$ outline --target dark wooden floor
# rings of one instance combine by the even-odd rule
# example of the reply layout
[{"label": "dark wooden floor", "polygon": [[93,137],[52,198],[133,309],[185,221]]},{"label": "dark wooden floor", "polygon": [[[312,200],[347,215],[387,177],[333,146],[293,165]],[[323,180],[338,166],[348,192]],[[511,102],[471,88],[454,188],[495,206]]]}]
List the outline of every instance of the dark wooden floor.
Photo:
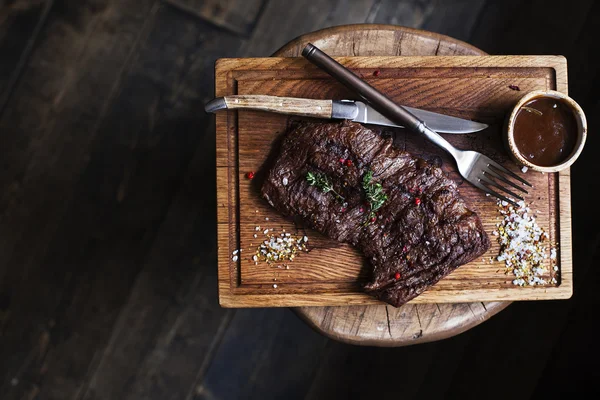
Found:
[{"label": "dark wooden floor", "polygon": [[[297,1],[261,0],[0,0],[0,399],[188,399],[457,398],[540,399],[570,393],[600,394],[598,385],[600,345],[596,337],[600,251],[600,222],[597,201],[599,138],[594,129],[600,122],[597,22],[600,17],[600,2],[582,1],[373,0]],[[316,335],[288,309],[222,310],[217,303],[216,282],[214,121],[201,110],[213,94],[213,63],[219,57],[268,55],[297,35],[328,26],[364,22],[400,24],[444,33],[469,42],[492,54],[564,54],[569,62],[570,93],[586,110],[590,127],[589,143],[573,171],[575,295],[570,301],[515,304],[479,327],[446,341],[397,349],[351,347]]]}]

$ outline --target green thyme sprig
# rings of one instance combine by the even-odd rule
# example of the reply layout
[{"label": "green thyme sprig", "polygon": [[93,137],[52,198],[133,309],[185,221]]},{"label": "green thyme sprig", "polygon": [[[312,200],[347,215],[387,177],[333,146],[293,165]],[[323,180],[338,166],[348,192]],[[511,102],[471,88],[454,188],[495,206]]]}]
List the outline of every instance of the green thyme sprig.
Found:
[{"label": "green thyme sprig", "polygon": [[380,209],[388,198],[386,194],[383,191],[382,185],[379,183],[372,183],[373,171],[368,171],[363,177],[362,186],[365,192],[366,198],[369,203],[370,207],[370,212],[368,217],[368,221],[369,220],[376,216],[376,211]]},{"label": "green thyme sprig", "polygon": [[334,189],[331,181],[327,175],[322,173],[316,173],[308,172],[306,176],[308,183],[312,186],[316,186],[321,192],[325,193],[329,193],[329,192],[333,193],[338,200],[342,201],[346,200]]}]

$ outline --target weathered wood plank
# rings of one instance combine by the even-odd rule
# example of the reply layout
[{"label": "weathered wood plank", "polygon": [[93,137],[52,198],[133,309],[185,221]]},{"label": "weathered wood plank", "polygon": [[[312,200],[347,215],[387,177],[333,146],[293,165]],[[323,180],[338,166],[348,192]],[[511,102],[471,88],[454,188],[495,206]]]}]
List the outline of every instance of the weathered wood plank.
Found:
[{"label": "weathered wood plank", "polygon": [[0,116],[31,53],[39,33],[47,18],[53,4],[53,0],[40,0],[38,1],[20,1],[4,3],[0,3],[0,54],[2,58],[0,65]]},{"label": "weathered wood plank", "polygon": [[336,0],[325,2],[285,1],[272,1],[268,2],[256,27],[241,53],[241,57],[261,57],[268,56],[291,39],[302,34],[323,28],[327,26],[347,24],[364,23],[375,1],[376,0],[364,0],[352,1]]},{"label": "weathered wood plank", "polygon": [[218,26],[223,27],[237,33],[247,36],[252,32],[261,11],[265,4],[266,0],[164,0],[165,2],[174,6],[182,10],[202,18]]},{"label": "weathered wood plank", "polygon": [[[106,182],[105,171],[96,170],[95,181],[86,181],[84,185],[101,191],[104,196],[84,195],[76,185],[90,159],[91,146],[98,132],[99,123],[112,99],[119,81],[137,47],[140,36],[144,36],[146,22],[155,10],[155,1],[136,1],[114,3],[77,4],[65,14],[59,10],[51,16],[42,33],[44,40],[36,47],[0,121],[1,155],[4,167],[0,171],[3,193],[0,199],[0,235],[3,239],[0,245],[0,292],[9,299],[10,305],[3,319],[3,345],[0,351],[5,366],[1,376],[3,399],[17,398],[39,392],[41,383],[49,372],[47,356],[63,363],[64,370],[51,370],[60,377],[50,386],[61,398],[76,393],[97,347],[104,340],[123,298],[127,295],[132,276],[117,279],[122,263],[114,262],[112,270],[102,271],[101,263],[114,261],[135,243],[118,247],[119,237],[110,245],[110,221],[101,219],[116,206],[115,195],[100,182]],[[68,340],[77,351],[62,353],[63,346]],[[11,386],[13,378],[21,384]]]},{"label": "weathered wood plank", "polygon": [[[64,319],[80,321],[77,327],[78,340],[65,340],[61,345],[61,352],[78,354],[67,361],[54,356],[47,359],[49,372],[45,380],[52,389],[67,376],[82,398],[104,399],[185,397],[212,346],[212,337],[217,334],[227,314],[210,298],[215,294],[216,272],[210,267],[215,258],[214,217],[215,196],[204,196],[205,187],[214,187],[214,174],[206,173],[214,159],[205,152],[215,146],[209,115],[199,112],[211,90],[211,85],[205,77],[210,76],[216,56],[226,48],[235,51],[240,42],[237,37],[227,33],[214,37],[215,29],[202,21],[184,15],[167,7],[159,8],[148,25],[148,32],[105,117],[100,123],[97,139],[93,142],[89,163],[78,185],[69,214],[58,233],[66,238],[53,244],[53,256],[47,262],[52,264],[65,255],[70,247],[87,247],[87,254],[72,256],[81,269],[98,271],[91,275],[84,293],[78,289],[70,302],[80,305],[66,306],[61,312]],[[99,309],[95,318],[103,317],[105,322],[117,322],[99,327],[89,321],[94,308]],[[118,276],[121,283],[108,292],[105,285]],[[201,149],[191,167],[190,162],[197,149]],[[80,374],[69,374],[70,370],[85,371]],[[79,238],[72,237],[72,232],[79,232]],[[198,330],[201,325],[205,332],[201,335]]]},{"label": "weathered wood plank", "polygon": [[318,366],[327,339],[310,329],[290,311],[285,309],[257,309],[237,311],[206,375],[196,389],[195,400],[229,399],[303,399],[307,391],[315,370]]},{"label": "weathered wood plank", "polygon": [[453,38],[466,41],[470,38],[471,32],[477,22],[479,15],[485,4],[486,0],[462,0],[449,2],[440,0],[432,0],[428,1],[416,0],[405,1],[383,0],[377,4],[372,16],[368,22],[398,25],[421,29],[447,35]]}]

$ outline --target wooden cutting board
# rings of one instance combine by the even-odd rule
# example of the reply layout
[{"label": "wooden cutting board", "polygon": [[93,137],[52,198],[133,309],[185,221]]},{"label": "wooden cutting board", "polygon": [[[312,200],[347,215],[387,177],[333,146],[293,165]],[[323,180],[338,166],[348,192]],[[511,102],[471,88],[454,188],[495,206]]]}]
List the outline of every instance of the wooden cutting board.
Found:
[{"label": "wooden cutting board", "polygon": [[[550,235],[550,242],[558,244],[557,273],[551,267],[546,278],[556,277],[558,284],[533,287],[519,287],[512,284],[514,276],[506,271],[503,263],[493,260],[500,250],[493,233],[500,218],[496,202],[463,180],[457,172],[453,161],[440,149],[413,133],[399,129],[385,129],[394,135],[396,145],[438,164],[459,184],[460,191],[470,208],[478,212],[493,244],[485,255],[459,268],[415,299],[413,303],[471,302],[480,301],[561,299],[572,296],[570,171],[547,175],[531,171],[524,174],[508,158],[502,142],[502,126],[506,114],[522,95],[532,90],[552,89],[567,93],[567,65],[564,56],[467,56],[437,57],[342,57],[336,59],[401,104],[488,123],[491,127],[479,133],[464,135],[443,135],[456,147],[480,151],[523,176],[535,186],[525,199],[537,213],[538,224]],[[348,245],[331,240],[311,230],[301,230],[271,207],[260,197],[260,183],[264,172],[261,168],[269,155],[274,142],[296,117],[256,111],[221,111],[216,116],[217,154],[218,249],[219,300],[223,307],[269,307],[284,306],[378,304],[377,300],[361,292],[361,286],[369,277],[368,267],[359,252]],[[356,97],[337,82],[302,58],[248,58],[244,59],[219,59],[216,64],[216,96],[239,94],[258,94],[321,99],[352,99]],[[285,267],[253,261],[252,257],[265,237],[264,229],[276,234],[283,231],[308,237],[310,253],[302,253]],[[246,179],[249,171],[257,172],[254,180]]]}]

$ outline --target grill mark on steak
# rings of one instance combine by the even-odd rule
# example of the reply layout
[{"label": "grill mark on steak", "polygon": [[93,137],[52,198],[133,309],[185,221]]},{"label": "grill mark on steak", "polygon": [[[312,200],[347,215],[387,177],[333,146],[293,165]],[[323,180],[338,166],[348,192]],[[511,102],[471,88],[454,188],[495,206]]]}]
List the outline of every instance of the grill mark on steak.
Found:
[{"label": "grill mark on steak", "polygon": [[[333,239],[351,244],[361,250],[372,267],[372,279],[363,287],[365,291],[394,306],[399,306],[414,298],[459,266],[472,260],[488,250],[490,243],[477,215],[468,209],[458,193],[456,185],[441,169],[394,147],[391,138],[386,139],[360,124],[345,121],[340,123],[325,123],[303,122],[296,125],[285,135],[279,153],[262,186],[262,193],[269,203],[286,215],[301,218],[309,226]],[[365,225],[369,210],[364,206],[365,196],[361,179],[370,169],[373,173],[373,182],[381,183],[388,199],[378,211],[379,218],[373,223]],[[336,191],[346,198],[345,213],[341,202],[332,193],[323,193],[317,188],[308,184],[306,177],[307,172],[324,173],[329,177]],[[352,167],[340,162],[340,158],[352,160]],[[395,273],[400,273],[400,279],[395,279]],[[283,186],[284,176],[289,183]],[[421,204],[414,203],[417,196]]]}]

